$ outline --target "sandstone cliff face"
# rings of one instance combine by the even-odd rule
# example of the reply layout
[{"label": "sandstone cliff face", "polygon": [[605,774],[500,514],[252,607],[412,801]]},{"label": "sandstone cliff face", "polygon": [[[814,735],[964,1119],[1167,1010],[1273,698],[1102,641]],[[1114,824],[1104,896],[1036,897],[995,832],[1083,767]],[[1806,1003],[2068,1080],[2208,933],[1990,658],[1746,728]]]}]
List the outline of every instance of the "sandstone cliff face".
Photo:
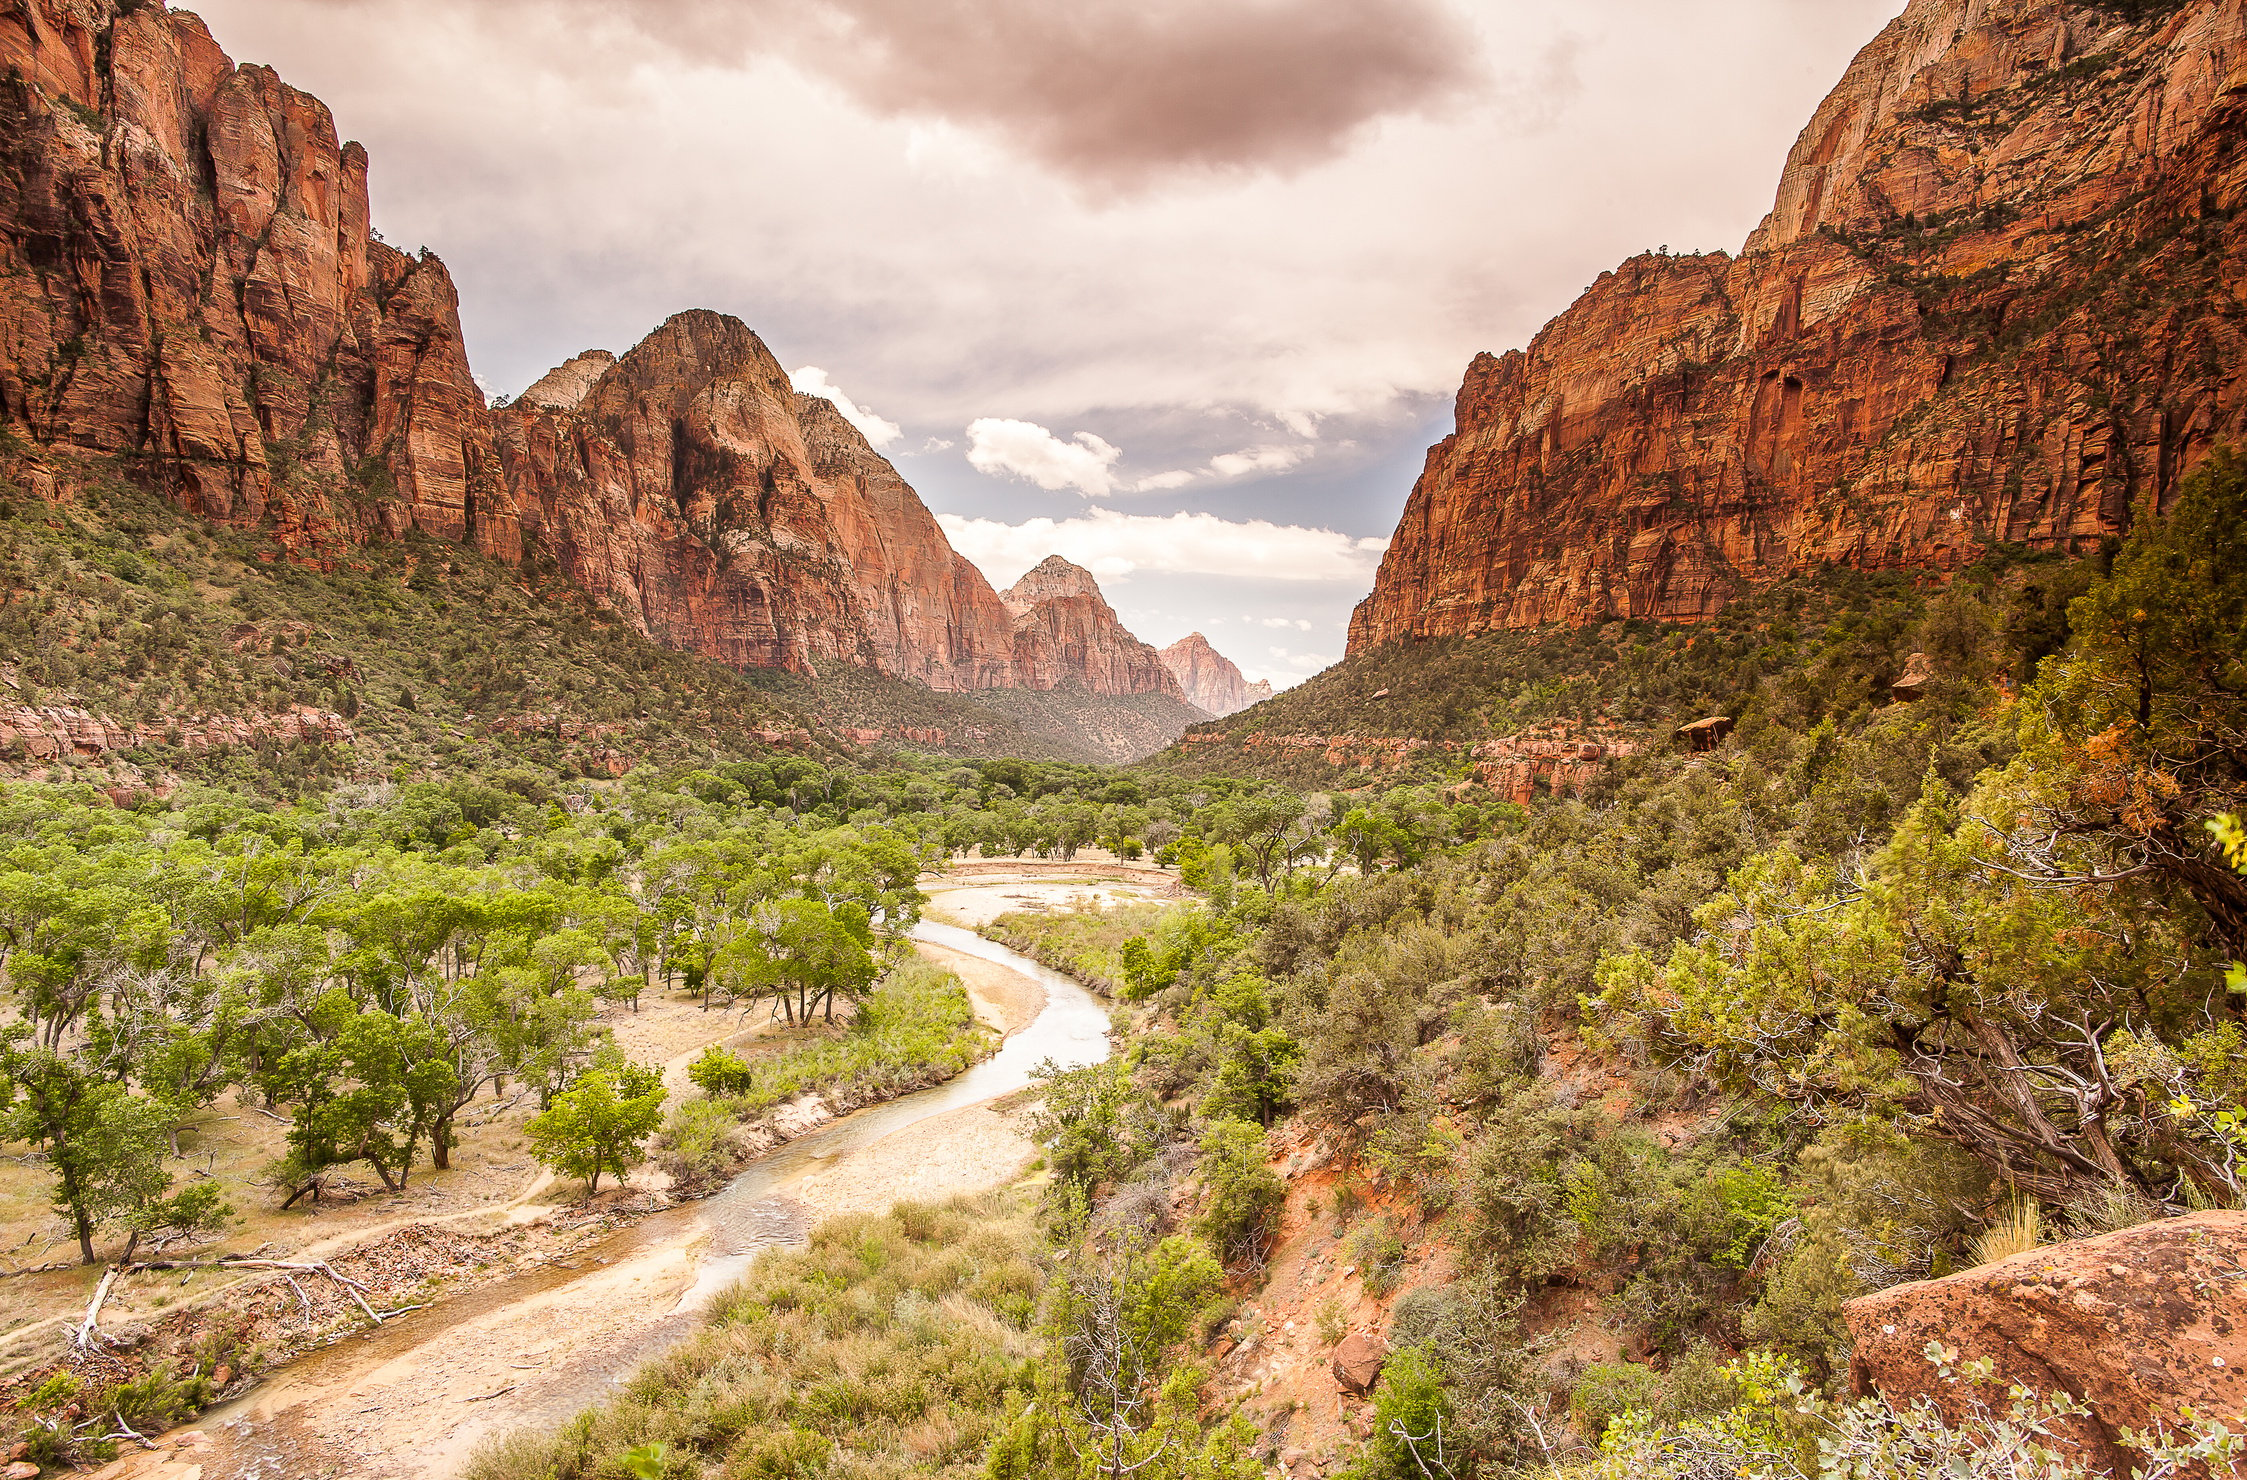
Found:
[{"label": "sandstone cliff face", "polygon": [[568,410],[526,396],[517,407],[493,414],[500,454],[521,523],[579,585],[664,644],[734,664],[815,671],[821,663],[848,662],[947,691],[1005,686],[1014,680],[1012,618],[978,572],[953,552],[934,519],[888,463],[823,399],[798,395],[770,351],[745,325],[727,316],[698,310],[676,316],[600,374]]},{"label": "sandstone cliff face", "polygon": [[1272,695],[1269,683],[1247,684],[1237,666],[1217,652],[1202,633],[1196,632],[1161,650],[1160,655],[1191,703],[1215,717],[1226,717]]},{"label": "sandstone cliff face", "polygon": [[516,562],[538,553],[659,642],[741,666],[861,665],[945,691],[1053,685],[1073,676],[1099,692],[1146,693],[1148,663],[1061,617],[1028,644],[1034,676],[1017,674],[1015,619],[891,467],[825,401],[797,395],[764,345],[740,322],[709,313],[680,314],[622,359],[591,350],[544,377],[511,409],[487,411],[470,373],[451,279],[435,256],[408,257],[381,243],[369,224],[366,153],[339,140],[327,109],[262,67],[234,67],[194,15],[114,0],[28,0],[0,17],[0,422],[37,449],[26,476],[40,489],[68,484],[75,460],[98,458],[207,518],[269,530],[300,554],[418,532]]},{"label": "sandstone cliff face", "polygon": [[0,17],[0,419],[42,447],[129,458],[137,474],[189,509],[231,524],[269,524],[290,543],[400,535],[412,528],[513,559],[519,552],[460,335],[455,291],[441,262],[385,247],[370,231],[364,151],[339,142],[327,108],[260,67],[234,68],[196,17],[147,4],[121,15],[115,0],[27,0]]},{"label": "sandstone cliff face", "polygon": [[515,401],[526,407],[562,411],[576,410],[599,378],[617,361],[614,354],[605,350],[588,350],[548,372],[524,391]]},{"label": "sandstone cliff face", "polygon": [[1755,584],[1821,565],[1947,569],[1974,562],[1993,540],[2079,552],[2165,500],[2212,447],[2247,430],[2237,292],[2247,259],[2247,2],[2193,0],[2137,25],[2106,8],[2044,0],[1915,0],[1853,64],[1792,151],[1773,212],[1739,256],[1641,256],[1606,275],[1523,351],[1476,357],[1457,399],[1457,432],[1431,450],[1372,593],[1354,615],[1351,652],[1394,640],[1623,616],[1696,620]]},{"label": "sandstone cliff face", "polygon": [[1096,695],[1152,694],[1187,703],[1187,697],[1160,653],[1125,629],[1102,595],[1091,573],[1055,554],[1024,575],[1004,594],[1005,609],[1013,615],[1015,673],[1018,686],[1046,691],[1073,681]]}]

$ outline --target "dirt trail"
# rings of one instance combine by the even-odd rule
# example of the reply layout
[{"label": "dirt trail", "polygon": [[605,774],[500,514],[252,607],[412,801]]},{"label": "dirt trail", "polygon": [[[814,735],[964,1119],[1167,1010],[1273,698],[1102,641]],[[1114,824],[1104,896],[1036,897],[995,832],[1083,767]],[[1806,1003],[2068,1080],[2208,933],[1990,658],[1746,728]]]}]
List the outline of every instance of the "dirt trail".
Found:
[{"label": "dirt trail", "polygon": [[[701,1307],[765,1248],[795,1241],[825,1216],[999,1186],[1019,1175],[1035,1152],[1010,1115],[985,1104],[965,1104],[889,1130],[853,1135],[854,1124],[909,1111],[902,1101],[848,1118],[766,1158],[717,1198],[652,1215],[552,1267],[527,1270],[282,1367],[246,1397],[207,1413],[195,1429],[173,1434],[156,1451],[132,1454],[97,1473],[97,1480],[433,1480],[455,1474],[484,1435],[525,1426],[552,1428],[615,1390],[642,1361],[690,1330]],[[1037,976],[969,953],[978,943],[961,939],[953,946],[915,942],[922,954],[962,976],[983,1019],[1010,1036],[1042,1019],[1049,989]],[[1002,913],[1032,891],[1047,908],[1064,908],[1086,889],[1081,877],[1030,880],[1014,869],[997,878],[974,876],[932,888],[932,920],[968,922]]]}]

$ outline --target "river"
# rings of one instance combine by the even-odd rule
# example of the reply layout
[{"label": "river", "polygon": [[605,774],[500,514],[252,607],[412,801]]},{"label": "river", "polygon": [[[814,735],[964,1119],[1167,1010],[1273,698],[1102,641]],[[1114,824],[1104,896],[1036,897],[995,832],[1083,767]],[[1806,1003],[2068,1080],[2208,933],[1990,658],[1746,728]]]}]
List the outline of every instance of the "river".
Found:
[{"label": "river", "polygon": [[451,1475],[485,1434],[520,1427],[554,1427],[616,1390],[642,1363],[692,1330],[702,1307],[765,1249],[800,1242],[819,1218],[933,1190],[960,1192],[1010,1179],[1029,1153],[1018,1133],[982,1105],[1029,1085],[1033,1069],[1049,1058],[1069,1068],[1099,1062],[1109,1054],[1107,1009],[1076,981],[962,928],[926,920],[912,931],[917,942],[977,957],[1034,980],[1044,991],[1044,1006],[998,1052],[945,1083],[839,1119],[757,1160],[712,1198],[652,1214],[573,1254],[566,1263],[523,1270],[293,1361],[243,1398],[206,1413],[198,1427],[211,1441],[193,1450],[146,1455],[116,1467],[115,1479],[273,1480],[313,1474],[367,1480]]}]

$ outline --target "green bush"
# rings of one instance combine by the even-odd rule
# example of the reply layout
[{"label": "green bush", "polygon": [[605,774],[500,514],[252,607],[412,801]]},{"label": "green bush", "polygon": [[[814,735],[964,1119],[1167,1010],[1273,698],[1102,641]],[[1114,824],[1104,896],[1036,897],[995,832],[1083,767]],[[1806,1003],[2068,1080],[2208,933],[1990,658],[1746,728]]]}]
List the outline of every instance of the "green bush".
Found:
[{"label": "green bush", "polygon": [[1212,1246],[1231,1258],[1246,1256],[1262,1244],[1286,1198],[1286,1187],[1267,1165],[1268,1148],[1265,1132],[1258,1126],[1238,1120],[1219,1120],[1202,1133],[1197,1169],[1206,1197],[1195,1228]]},{"label": "green bush", "polygon": [[1636,1410],[1652,1413],[1658,1407],[1665,1387],[1661,1375],[1648,1366],[1627,1361],[1591,1364],[1582,1372],[1570,1396],[1570,1412],[1587,1436],[1595,1440],[1604,1434],[1610,1423],[1627,1411]]}]

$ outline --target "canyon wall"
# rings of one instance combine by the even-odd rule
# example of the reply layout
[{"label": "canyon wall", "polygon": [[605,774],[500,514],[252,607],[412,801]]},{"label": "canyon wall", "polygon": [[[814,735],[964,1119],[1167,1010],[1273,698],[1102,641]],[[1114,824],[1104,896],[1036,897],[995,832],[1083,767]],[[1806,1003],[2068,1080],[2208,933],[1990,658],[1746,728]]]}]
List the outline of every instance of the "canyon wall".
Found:
[{"label": "canyon wall", "polygon": [[2247,0],[2118,6],[2034,0],[1915,0],[1857,58],[1792,150],[1773,211],[1739,255],[1640,256],[1602,277],[1523,351],[1474,359],[1457,399],[1457,431],[1431,450],[1375,584],[1351,623],[1351,653],[1394,640],[1617,618],[1703,619],[1752,586],[1824,565],[1943,570],[1974,563],[1993,542],[2080,553],[2167,501],[2192,466],[2247,429],[2240,287],[2247,249]]},{"label": "canyon wall", "polygon": [[676,315],[623,357],[590,350],[545,376],[511,406],[488,410],[470,372],[454,286],[441,260],[389,248],[370,224],[365,150],[341,141],[327,108],[262,67],[233,65],[197,18],[153,0],[23,0],[0,18],[0,428],[34,492],[67,495],[73,482],[122,475],[215,522],[267,530],[303,559],[324,560],[350,544],[422,534],[511,563],[544,560],[657,642],[738,666],[810,672],[845,662],[945,692],[1066,689],[1175,699],[1178,728],[1196,717],[1157,656],[1124,632],[1093,586],[1010,608],[949,542],[909,485],[826,400],[797,394],[767,347],[740,321],[703,310]]},{"label": "canyon wall", "polygon": [[[797,394],[769,349],[741,321],[705,310],[678,314],[618,360],[581,356],[538,383],[546,389],[490,414],[516,520],[574,582],[662,643],[742,667],[783,667],[811,673],[826,662],[849,662],[949,692],[1015,684],[1013,619],[982,576],[952,550],[930,513],[892,468],[826,400]],[[582,390],[568,383],[599,368]]]},{"label": "canyon wall", "polygon": [[1019,686],[1048,691],[1072,681],[1094,693],[1110,695],[1151,694],[1186,704],[1188,698],[1159,652],[1127,631],[1106,601],[1092,573],[1054,554],[1028,572],[1003,594],[1004,607],[1013,617],[1015,672]]},{"label": "canyon wall", "polygon": [[428,532],[509,559],[521,554],[459,330],[456,292],[441,262],[386,247],[370,228],[365,151],[340,141],[327,108],[260,66],[234,67],[194,15],[110,0],[25,0],[0,17],[0,423],[37,447],[122,460],[134,476],[191,511],[231,524],[268,526],[291,545]]},{"label": "canyon wall", "polygon": [[1161,658],[1178,681],[1188,700],[1214,717],[1223,718],[1271,697],[1274,690],[1268,682],[1248,683],[1237,666],[1220,654],[1201,632],[1195,632],[1160,651]]}]

